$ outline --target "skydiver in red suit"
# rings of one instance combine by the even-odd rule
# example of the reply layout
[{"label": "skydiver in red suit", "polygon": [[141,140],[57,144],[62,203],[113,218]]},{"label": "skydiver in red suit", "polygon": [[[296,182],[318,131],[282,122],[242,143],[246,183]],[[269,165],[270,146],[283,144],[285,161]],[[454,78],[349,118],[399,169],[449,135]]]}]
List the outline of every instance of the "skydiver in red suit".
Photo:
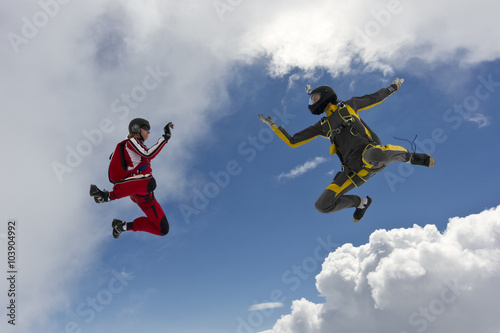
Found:
[{"label": "skydiver in red suit", "polygon": [[149,148],[143,143],[148,139],[150,132],[150,124],[146,119],[136,118],[129,123],[129,133],[127,139],[120,142],[111,156],[108,174],[110,182],[114,184],[112,191],[101,190],[95,185],[91,185],[89,193],[94,199],[96,203],[103,203],[126,197],[130,197],[132,201],[138,205],[146,216],[139,217],[130,222],[114,219],[112,223],[112,235],[116,240],[123,231],[141,231],[160,236],[166,235],[169,231],[169,223],[162,208],[155,198],[154,191],[157,185],[152,173],[150,161],[158,155],[170,138],[173,125],[170,121],[164,128],[164,133],[153,146]]}]

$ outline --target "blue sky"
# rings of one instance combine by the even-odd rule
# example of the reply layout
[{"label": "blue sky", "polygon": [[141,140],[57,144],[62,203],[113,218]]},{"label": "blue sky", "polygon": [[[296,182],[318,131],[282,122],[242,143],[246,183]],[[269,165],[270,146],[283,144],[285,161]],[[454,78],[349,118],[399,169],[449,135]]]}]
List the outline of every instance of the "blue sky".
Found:
[{"label": "blue sky", "polygon": [[[361,296],[368,297],[367,323],[379,323],[382,330],[411,331],[401,323],[383,326],[381,317],[393,315],[405,323],[414,309],[435,299],[435,294],[414,281],[414,265],[398,266],[395,257],[372,250],[385,239],[398,251],[405,247],[397,240],[404,234],[409,244],[418,238],[418,264],[427,271],[428,285],[442,285],[447,273],[436,269],[473,252],[480,259],[495,258],[498,248],[498,213],[483,211],[500,205],[496,167],[500,162],[495,145],[498,132],[500,91],[499,48],[490,40],[497,28],[492,24],[497,5],[487,2],[473,5],[463,2],[457,13],[442,18],[448,7],[403,1],[382,3],[359,1],[344,3],[317,1],[323,12],[301,2],[154,2],[93,1],[67,4],[55,0],[29,4],[2,4],[2,72],[2,123],[7,125],[6,165],[12,167],[2,181],[2,221],[18,220],[19,286],[17,326],[0,323],[9,332],[171,332],[184,333],[263,332],[280,323],[272,332],[324,332],[329,319],[308,330],[295,323],[315,323],[315,310],[333,319],[343,292],[349,309],[362,305]],[[417,139],[417,151],[429,153],[437,160],[434,169],[394,164],[351,193],[375,199],[361,223],[352,223],[352,209],[322,216],[313,204],[341,167],[337,157],[329,155],[329,142],[321,137],[292,150],[257,119],[261,112],[294,134],[319,120],[307,110],[306,83],[331,85],[342,100],[371,93],[389,85],[398,75],[405,79],[402,88],[382,103],[360,114],[385,144],[410,145],[394,138]],[[107,178],[108,156],[125,135],[128,121],[136,116],[150,119],[153,128],[147,144],[154,144],[168,121],[176,123],[171,140],[152,164],[158,187],[155,193],[170,221],[170,233],[163,238],[143,233],[126,233],[113,240],[110,226],[113,217],[131,221],[142,213],[128,198],[97,206],[86,192],[91,182],[110,190]],[[500,270],[496,263],[488,268],[479,265],[476,276],[458,264],[449,269],[474,291],[465,298],[496,309],[498,298],[479,289],[480,282],[494,289]],[[348,280],[351,260],[341,260],[344,252],[375,254],[386,260],[363,276],[372,289],[337,289],[336,274]],[[421,303],[407,302],[376,292],[379,285],[394,286],[394,293],[410,289],[422,296]],[[471,244],[447,230],[449,219],[458,216],[467,221],[454,227],[458,235],[470,223]],[[486,312],[474,329],[488,333],[498,327],[497,318]],[[384,265],[392,261],[412,278],[382,276]],[[461,24],[465,14],[480,7],[483,15],[467,26]],[[333,322],[337,328],[359,327],[345,316]],[[443,318],[427,331],[443,332],[452,329]],[[440,318],[465,311],[468,305],[458,302]],[[312,162],[313,167],[295,177],[279,177]],[[434,245],[450,255],[428,259]],[[0,231],[2,252],[6,258],[5,226]],[[250,306],[269,303],[272,308],[250,311]],[[1,285],[2,303],[8,302],[5,280]],[[492,243],[478,236],[487,231],[495,239]],[[484,227],[472,217],[483,212]],[[358,21],[346,23],[344,18],[357,15]],[[451,250],[457,242],[465,252]]]}]

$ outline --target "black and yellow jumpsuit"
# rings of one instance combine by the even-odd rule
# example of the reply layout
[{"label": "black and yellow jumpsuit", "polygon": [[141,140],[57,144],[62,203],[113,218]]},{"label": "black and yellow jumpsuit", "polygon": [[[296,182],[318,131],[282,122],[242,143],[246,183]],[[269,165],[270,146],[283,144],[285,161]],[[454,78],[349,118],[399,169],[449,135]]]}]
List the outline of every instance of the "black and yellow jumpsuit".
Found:
[{"label": "black and yellow jumpsuit", "polygon": [[337,154],[342,164],[342,171],[338,172],[331,183],[324,191],[315,203],[316,209],[323,213],[329,213],[352,207],[360,206],[361,198],[355,195],[346,195],[352,188],[360,186],[373,175],[381,170],[386,166],[394,162],[408,162],[412,155],[403,147],[392,145],[382,146],[379,138],[363,121],[359,116],[358,112],[379,104],[391,94],[386,87],[374,93],[360,97],[354,97],[345,102],[330,106],[326,111],[326,117],[309,127],[291,136],[287,132],[283,127],[274,125],[270,128],[286,143],[294,148],[312,140],[319,136],[325,137],[331,140],[330,155]]}]

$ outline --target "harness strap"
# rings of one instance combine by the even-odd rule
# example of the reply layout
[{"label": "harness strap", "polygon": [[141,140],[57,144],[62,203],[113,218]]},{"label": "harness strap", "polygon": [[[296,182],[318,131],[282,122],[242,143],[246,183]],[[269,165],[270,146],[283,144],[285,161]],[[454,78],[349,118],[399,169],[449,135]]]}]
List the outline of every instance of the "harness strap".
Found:
[{"label": "harness strap", "polygon": [[324,131],[333,145],[335,136],[339,134],[344,128],[348,127],[350,128],[350,132],[354,137],[360,134],[371,142],[376,142],[371,136],[367,134],[367,128],[363,122],[357,121],[355,117],[350,113],[345,103],[341,102],[338,106],[337,112],[343,121],[343,123],[333,130],[328,117],[323,117],[321,120],[321,125]]},{"label": "harness strap", "polygon": [[[343,165],[342,166],[342,170],[346,175],[352,182],[355,187],[359,187],[365,183],[368,179],[369,177],[365,179],[364,177],[366,177],[370,173],[367,169],[363,168],[361,171],[357,172],[350,170],[347,166]],[[363,171],[363,177],[361,174]]]},{"label": "harness strap", "polygon": [[330,139],[331,143],[333,143],[331,136],[332,132],[331,124],[330,123],[328,119],[328,117],[324,117],[321,119],[321,123],[320,123],[322,127],[324,132],[325,132],[327,137]]},{"label": "harness strap", "polygon": [[[374,167],[370,165],[363,159],[364,165],[360,171],[356,172],[348,168],[346,165],[342,164],[342,170],[357,188],[358,187],[365,183],[370,177],[376,174],[381,171],[386,167],[385,165],[381,167],[375,169],[371,168]],[[363,154],[368,148],[375,146],[370,143],[364,148]]]}]

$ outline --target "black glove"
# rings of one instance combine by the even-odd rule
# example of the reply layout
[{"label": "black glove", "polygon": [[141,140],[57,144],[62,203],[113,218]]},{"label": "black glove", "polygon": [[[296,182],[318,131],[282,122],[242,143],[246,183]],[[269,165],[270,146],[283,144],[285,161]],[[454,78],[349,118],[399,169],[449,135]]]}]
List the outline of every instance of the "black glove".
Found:
[{"label": "black glove", "polygon": [[163,135],[167,141],[169,140],[171,136],[171,130],[170,132],[171,127],[172,129],[174,128],[174,124],[171,122],[169,122],[164,128],[164,135]]}]

